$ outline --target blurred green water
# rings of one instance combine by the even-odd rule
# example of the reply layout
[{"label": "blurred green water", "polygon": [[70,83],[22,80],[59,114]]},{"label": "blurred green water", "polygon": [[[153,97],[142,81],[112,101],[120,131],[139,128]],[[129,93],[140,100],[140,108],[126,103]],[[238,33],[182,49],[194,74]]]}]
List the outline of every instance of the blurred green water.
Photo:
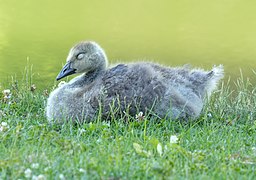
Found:
[{"label": "blurred green water", "polygon": [[56,76],[64,63],[68,52],[72,45],[82,40],[93,40],[99,43],[105,50],[111,63],[136,61],[141,60],[148,60],[171,66],[183,65],[188,63],[200,67],[208,69],[215,64],[225,64],[226,77],[231,76],[234,80],[240,73],[241,68],[245,77],[249,77],[255,82],[256,76],[251,69],[256,70],[256,0],[164,0],[160,1],[152,0],[131,0],[127,1],[121,0],[99,0],[93,1],[85,0],[63,1],[57,0],[53,1],[47,0],[0,0],[0,85],[6,83],[11,76],[15,76],[21,80],[24,69],[28,62],[33,65],[34,83],[43,88],[53,84]]}]

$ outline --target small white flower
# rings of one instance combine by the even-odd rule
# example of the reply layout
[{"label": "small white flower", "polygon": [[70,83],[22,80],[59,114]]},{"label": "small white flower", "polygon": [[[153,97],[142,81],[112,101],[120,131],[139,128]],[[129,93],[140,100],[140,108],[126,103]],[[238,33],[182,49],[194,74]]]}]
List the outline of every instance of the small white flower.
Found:
[{"label": "small white flower", "polygon": [[161,157],[163,153],[163,151],[162,146],[159,142],[157,145],[157,152],[158,152]]},{"label": "small white flower", "polygon": [[210,118],[212,118],[212,114],[210,112],[206,115]]},{"label": "small white flower", "polygon": [[7,96],[11,93],[10,89],[5,89],[4,91],[3,89],[3,93],[6,97]]},{"label": "small white flower", "polygon": [[43,91],[43,95],[46,96],[50,95],[49,94],[48,90],[47,89]]},{"label": "small white flower", "polygon": [[246,164],[251,165],[256,164],[254,162],[249,160],[242,161],[243,164]]},{"label": "small white flower", "polygon": [[59,179],[61,180],[65,180],[65,176],[63,174],[59,174]]},{"label": "small white flower", "polygon": [[179,140],[177,136],[176,135],[172,135],[170,138],[170,142],[171,144],[175,144],[178,143],[178,139]]},{"label": "small white flower", "polygon": [[30,88],[30,89],[33,93],[36,89],[36,88],[35,84],[32,84]]},{"label": "small white flower", "polygon": [[27,168],[24,172],[26,178],[30,178],[32,174],[32,173],[31,169]]},{"label": "small white flower", "polygon": [[39,163],[33,163],[31,166],[32,168],[37,169],[39,168]]},{"label": "small white flower", "polygon": [[[4,98],[3,96],[3,101],[6,103],[8,103],[9,99],[11,98],[11,93],[9,89],[5,90],[3,92]],[[9,103],[10,104],[10,101]]]},{"label": "small white flower", "polygon": [[0,132],[2,132],[6,131],[9,127],[10,126],[6,123],[8,122],[1,122],[0,127]]},{"label": "small white flower", "polygon": [[37,180],[46,180],[46,177],[43,175],[41,174],[37,176]]},{"label": "small white flower", "polygon": [[110,122],[103,122],[103,124],[109,127],[110,127]]},{"label": "small white flower", "polygon": [[142,121],[140,120],[144,120],[145,116],[143,116],[143,112],[139,112],[138,115],[137,113],[135,117],[136,119]]},{"label": "small white flower", "polygon": [[8,126],[7,122],[3,122],[2,121],[1,126],[6,127]]},{"label": "small white flower", "polygon": [[99,137],[96,141],[97,143],[101,143],[102,141],[101,137],[100,139]]},{"label": "small white flower", "polygon": [[79,172],[84,173],[86,173],[86,170],[85,170],[81,168],[80,167]]},{"label": "small white flower", "polygon": [[85,131],[86,133],[86,130],[82,128],[79,128],[78,130],[80,135],[84,133]]},{"label": "small white flower", "polygon": [[46,180],[46,177],[43,175],[41,174],[37,176],[35,175],[32,176],[32,180]]},{"label": "small white flower", "polygon": [[139,116],[143,116],[143,112],[139,112],[138,115]]}]

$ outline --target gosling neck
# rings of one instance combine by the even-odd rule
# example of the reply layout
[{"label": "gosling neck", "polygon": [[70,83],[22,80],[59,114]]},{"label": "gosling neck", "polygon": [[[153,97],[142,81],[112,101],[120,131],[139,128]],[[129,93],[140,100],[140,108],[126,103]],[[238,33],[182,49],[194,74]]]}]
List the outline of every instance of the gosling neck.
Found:
[{"label": "gosling neck", "polygon": [[105,68],[97,68],[99,69],[95,69],[85,73],[84,75],[84,79],[87,79],[88,82],[92,82],[93,81],[102,74],[103,74],[103,73],[105,70]]},{"label": "gosling neck", "polygon": [[104,70],[102,69],[96,69],[98,70],[93,70],[86,73],[85,73],[78,78],[69,85],[69,87],[74,88],[85,87],[83,86],[89,85],[94,82],[97,78],[101,77],[101,76],[104,72]]}]

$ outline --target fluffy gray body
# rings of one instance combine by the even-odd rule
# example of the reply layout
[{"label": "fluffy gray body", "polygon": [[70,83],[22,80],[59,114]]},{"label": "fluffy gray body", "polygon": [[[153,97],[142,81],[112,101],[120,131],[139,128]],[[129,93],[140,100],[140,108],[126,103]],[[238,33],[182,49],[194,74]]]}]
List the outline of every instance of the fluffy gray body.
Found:
[{"label": "fluffy gray body", "polygon": [[[69,66],[78,67],[73,63],[77,63],[77,52],[82,51],[76,47],[80,47],[88,56],[84,55],[82,60],[86,61],[85,66],[91,65],[91,68],[86,67],[87,71],[83,71],[83,74],[73,79],[69,82],[55,89],[50,95],[47,102],[46,112],[48,120],[52,120],[62,122],[69,120],[84,122],[94,120],[100,112],[103,119],[109,119],[110,114],[115,112],[119,116],[125,112],[134,117],[139,111],[161,118],[185,119],[192,118],[199,116],[204,104],[204,99],[210,96],[213,90],[216,88],[219,81],[223,76],[223,66],[214,67],[211,71],[206,71],[199,69],[191,69],[187,67],[179,67],[171,68],[151,63],[143,62],[127,64],[120,64],[112,68],[106,68],[107,60],[104,52],[96,43],[90,42],[82,42],[71,49],[67,62],[73,64]],[[98,64],[95,68],[93,63],[89,63],[88,59]]]}]

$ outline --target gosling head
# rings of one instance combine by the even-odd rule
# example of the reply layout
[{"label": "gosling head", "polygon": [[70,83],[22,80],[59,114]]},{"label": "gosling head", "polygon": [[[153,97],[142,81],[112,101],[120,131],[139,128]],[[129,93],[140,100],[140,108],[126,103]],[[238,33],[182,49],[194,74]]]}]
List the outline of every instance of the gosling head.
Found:
[{"label": "gosling head", "polygon": [[104,51],[97,43],[89,41],[85,41],[77,44],[72,48],[71,49],[67,58],[66,63],[58,75],[56,79],[57,80],[59,80],[67,76],[77,73],[86,73],[94,71],[101,71],[106,69],[107,63],[107,58]]}]

